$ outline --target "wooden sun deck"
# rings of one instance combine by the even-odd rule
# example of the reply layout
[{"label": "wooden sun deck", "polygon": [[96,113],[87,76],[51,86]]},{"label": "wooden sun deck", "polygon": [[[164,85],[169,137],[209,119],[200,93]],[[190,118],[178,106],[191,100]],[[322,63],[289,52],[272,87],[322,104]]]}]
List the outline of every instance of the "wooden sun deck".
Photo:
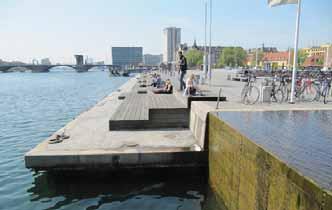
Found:
[{"label": "wooden sun deck", "polygon": [[[153,88],[148,86],[148,78],[143,79],[139,79],[132,92],[123,95],[125,98],[120,106],[110,120],[110,130],[140,129],[153,128],[187,128],[189,125],[189,111],[187,105],[180,100],[173,94],[153,94]],[[149,87],[140,87],[143,85]]]}]

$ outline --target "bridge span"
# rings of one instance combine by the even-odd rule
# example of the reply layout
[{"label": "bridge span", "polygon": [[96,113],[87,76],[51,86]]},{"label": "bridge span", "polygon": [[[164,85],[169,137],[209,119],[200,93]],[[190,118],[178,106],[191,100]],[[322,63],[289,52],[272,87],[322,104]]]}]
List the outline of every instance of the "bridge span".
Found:
[{"label": "bridge span", "polygon": [[91,64],[81,65],[66,65],[68,64],[62,65],[36,65],[31,64],[27,65],[0,65],[0,72],[10,72],[15,68],[21,68],[25,70],[26,71],[30,71],[34,73],[38,73],[49,72],[50,70],[51,69],[57,67],[69,67],[74,69],[78,72],[86,72],[95,67],[105,67],[110,71],[114,70],[118,70],[122,69],[118,66],[112,65],[95,65]]}]

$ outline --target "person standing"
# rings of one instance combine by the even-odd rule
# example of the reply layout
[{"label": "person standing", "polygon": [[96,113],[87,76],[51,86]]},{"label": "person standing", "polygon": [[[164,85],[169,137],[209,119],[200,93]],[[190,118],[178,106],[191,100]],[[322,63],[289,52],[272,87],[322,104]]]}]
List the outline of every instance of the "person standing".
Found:
[{"label": "person standing", "polygon": [[179,51],[179,65],[180,81],[180,91],[184,90],[186,87],[186,85],[184,81],[184,77],[186,73],[187,69],[187,60],[185,56],[183,55],[182,51]]}]

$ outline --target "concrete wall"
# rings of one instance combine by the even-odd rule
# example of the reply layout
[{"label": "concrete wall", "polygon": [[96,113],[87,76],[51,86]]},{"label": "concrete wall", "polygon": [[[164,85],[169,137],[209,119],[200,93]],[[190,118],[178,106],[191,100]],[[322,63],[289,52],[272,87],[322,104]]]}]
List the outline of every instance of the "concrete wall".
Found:
[{"label": "concrete wall", "polygon": [[195,138],[198,142],[198,145],[203,149],[208,149],[208,145],[205,145],[207,119],[208,111],[210,109],[203,107],[202,103],[199,103],[193,102],[191,107],[190,114],[190,122],[189,127]]},{"label": "concrete wall", "polygon": [[208,139],[209,145],[209,181],[211,187],[221,204],[225,205],[228,210],[332,210],[332,193],[323,190],[307,178],[302,176],[277,158],[265,151],[250,140],[223,122],[210,112],[209,117]]}]

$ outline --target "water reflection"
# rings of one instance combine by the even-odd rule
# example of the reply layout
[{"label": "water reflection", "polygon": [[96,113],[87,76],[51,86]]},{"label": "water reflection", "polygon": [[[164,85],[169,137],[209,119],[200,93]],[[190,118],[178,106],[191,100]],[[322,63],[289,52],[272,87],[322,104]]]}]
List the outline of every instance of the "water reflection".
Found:
[{"label": "water reflection", "polygon": [[137,208],[142,209],[202,209],[205,198],[206,188],[206,177],[204,173],[200,172],[195,172],[196,175],[185,173],[174,173],[174,171],[164,170],[150,171],[111,173],[91,173],[87,174],[79,173],[69,175],[65,175],[60,173],[39,173],[35,174],[33,183],[27,191],[29,193],[31,203],[38,202],[42,207],[42,203],[47,203],[46,209],[75,209],[79,208],[84,209],[133,209]]}]

